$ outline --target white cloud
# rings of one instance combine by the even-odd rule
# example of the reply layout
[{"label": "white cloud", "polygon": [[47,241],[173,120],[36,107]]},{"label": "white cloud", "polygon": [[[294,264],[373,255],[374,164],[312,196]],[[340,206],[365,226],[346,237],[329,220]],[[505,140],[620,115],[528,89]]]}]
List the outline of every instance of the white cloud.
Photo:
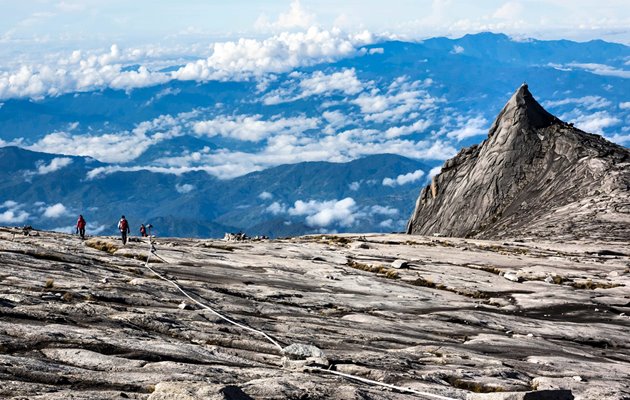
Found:
[{"label": "white cloud", "polygon": [[44,175],[56,171],[69,165],[72,163],[72,159],[65,157],[57,157],[53,158],[49,164],[43,164],[43,163],[39,165],[37,170],[37,174]]},{"label": "white cloud", "polygon": [[[181,114],[176,118],[169,116],[161,116],[153,120],[140,123],[131,131],[127,131],[97,135],[74,135],[68,132],[54,132],[47,135],[35,143],[25,148],[32,150],[51,153],[82,156],[88,156],[103,162],[114,163],[131,161],[136,159],[151,146],[163,140],[180,135],[180,125],[185,117]],[[152,136],[147,134],[153,132]]]},{"label": "white cloud", "polygon": [[0,205],[0,224],[20,224],[24,222],[29,218],[30,214],[22,209],[22,205],[12,200],[8,200],[1,204]]},{"label": "white cloud", "polygon": [[340,72],[335,72],[329,75],[319,71],[314,72],[311,76],[300,81],[300,86],[303,97],[327,93],[340,92],[347,95],[357,94],[363,90],[363,85],[356,75],[355,68],[350,69],[346,69]]},{"label": "white cloud", "polygon": [[554,107],[572,104],[576,104],[584,107],[589,110],[601,108],[605,108],[610,107],[612,103],[608,100],[602,97],[598,96],[586,96],[579,98],[568,98],[560,100],[547,101],[542,104],[546,107]]},{"label": "white cloud", "polygon": [[350,56],[357,53],[356,47],[374,41],[373,36],[367,32],[354,35],[343,34],[340,30],[325,31],[315,27],[310,27],[307,31],[294,33],[284,32],[264,40],[242,39],[236,42],[215,43],[212,47],[212,55],[206,59],[198,60],[187,64],[172,74],[173,78],[183,80],[194,80],[199,81],[232,79],[237,80],[245,79],[251,76],[260,76],[270,73],[287,72],[301,66],[307,66],[323,62],[330,62],[340,58]]},{"label": "white cloud", "polygon": [[621,134],[617,133],[610,135],[606,135],[606,138],[611,141],[625,146],[626,146],[627,148],[630,143],[630,134]]},{"label": "white cloud", "polygon": [[298,28],[306,29],[313,25],[317,17],[303,8],[299,0],[292,0],[289,11],[285,13],[281,13],[278,17],[276,21],[270,22],[266,15],[262,15],[255,21],[255,28],[262,30],[282,30]]},{"label": "white cloud", "polygon": [[630,71],[618,69],[607,65],[594,63],[571,63],[567,66],[571,67],[583,69],[594,74],[598,75],[607,76],[611,76],[623,78],[630,78]]},{"label": "white cloud", "polygon": [[379,227],[384,228],[392,228],[393,226],[394,221],[390,218],[382,221],[378,224]]},{"label": "white cloud", "polygon": [[424,112],[436,109],[437,105],[440,100],[431,96],[426,90],[421,88],[426,82],[420,81],[408,82],[406,77],[402,76],[393,81],[383,95],[378,89],[373,89],[370,93],[363,92],[351,102],[358,106],[364,115],[364,120],[380,123],[387,121],[398,121],[413,113]]},{"label": "white cloud", "polygon": [[357,181],[355,181],[349,184],[349,189],[353,191],[355,191],[359,190],[360,186],[361,186],[361,182]]},{"label": "white cloud", "polygon": [[190,184],[185,184],[179,185],[181,184],[176,184],[175,188],[178,193],[185,194],[190,192],[194,190],[195,188],[195,186]]},{"label": "white cloud", "polygon": [[305,131],[317,128],[319,123],[317,118],[298,117],[286,118],[278,118],[270,120],[263,120],[261,115],[246,116],[245,114],[234,117],[221,116],[211,120],[196,122],[193,126],[194,132],[199,135],[205,135],[210,137],[219,135],[225,137],[245,141],[257,142],[265,139],[273,134],[300,135]]},{"label": "white cloud", "polygon": [[[358,54],[357,48],[374,41],[374,37],[367,31],[356,34],[347,34],[335,29],[328,31],[313,27],[303,32],[284,32],[263,40],[249,39],[216,43],[202,49],[194,47],[184,50],[208,57],[189,62],[176,71],[160,73],[157,68],[181,63],[184,55],[189,58],[190,54],[176,54],[183,49],[170,49],[155,47],[122,49],[114,43],[107,52],[86,52],[77,50],[67,55],[57,55],[56,61],[39,64],[15,63],[15,70],[0,71],[0,99],[31,97],[37,99],[49,96],[57,96],[65,93],[80,92],[110,88],[129,91],[138,88],[157,85],[174,80],[243,80],[252,77],[260,77],[273,72],[286,72],[298,67],[333,61],[348,56]],[[132,64],[140,64],[137,69],[129,70],[124,67]],[[156,70],[151,69],[152,63],[156,66]]]},{"label": "white cloud", "polygon": [[49,218],[58,218],[60,217],[68,214],[68,211],[65,206],[61,203],[57,203],[53,205],[45,208],[43,214],[44,217]]},{"label": "white cloud", "polygon": [[275,215],[281,214],[282,213],[286,213],[287,209],[286,205],[282,203],[278,202],[274,202],[266,208],[267,211]]},{"label": "white cloud", "polygon": [[403,126],[392,127],[388,128],[385,132],[385,136],[388,138],[395,138],[400,136],[413,134],[422,132],[431,126],[432,122],[429,120],[418,120],[411,125]]},{"label": "white cloud", "polygon": [[[362,82],[358,79],[354,68],[328,74],[321,71],[315,71],[311,75],[300,77],[302,78],[296,86],[294,81],[290,80],[284,85],[290,87],[282,87],[265,95],[263,99],[264,104],[271,105],[295,101],[301,99],[316,95],[329,95],[335,93],[339,93],[347,95],[353,95],[361,92],[364,88]],[[298,76],[302,74],[291,74]]]},{"label": "white cloud", "polygon": [[332,111],[323,111],[322,116],[328,124],[322,131],[326,134],[334,134],[340,129],[354,122],[353,120],[343,113],[337,110]]},{"label": "white cloud", "polygon": [[172,157],[156,160],[161,166],[140,166],[130,167],[114,166],[98,167],[88,172],[88,179],[93,179],[99,176],[120,171],[133,171],[144,170],[177,175],[192,171],[204,171],[221,179],[227,179],[279,165],[310,161],[347,162],[364,156],[384,153],[403,154],[411,158],[445,160],[455,155],[457,151],[451,144],[440,139],[415,141],[397,139],[383,140],[382,135],[376,130],[353,129],[322,137],[312,136],[297,137],[293,135],[281,135],[269,137],[264,148],[256,152],[231,151],[226,149],[198,152],[182,156]]},{"label": "white cloud", "polygon": [[464,47],[458,45],[454,45],[452,50],[451,53],[454,54],[460,54],[464,52],[465,51]]},{"label": "white cloud", "polygon": [[269,192],[265,191],[264,191],[260,193],[258,197],[262,200],[269,200],[273,198],[273,194]]},{"label": "white cloud", "polygon": [[603,135],[604,133],[604,129],[613,126],[617,125],[622,121],[605,111],[600,111],[592,114],[579,114],[573,121],[574,125],[582,130],[591,133]]},{"label": "white cloud", "polygon": [[186,166],[176,167],[150,166],[134,166],[130,167],[115,165],[109,165],[111,166],[98,167],[91,170],[85,175],[88,180],[96,179],[103,176],[119,172],[128,172],[147,171],[156,173],[178,175],[196,171],[205,171],[213,175],[221,177],[233,177],[242,175],[241,170],[237,171],[240,173],[231,173],[227,172],[223,175],[220,168],[206,167],[190,167]]},{"label": "white cloud", "polygon": [[483,135],[487,134],[488,130],[487,124],[487,120],[481,116],[477,116],[466,120],[462,117],[458,117],[458,127],[447,134],[447,137],[456,139],[459,141],[471,137]]},{"label": "white cloud", "polygon": [[0,223],[7,223],[11,224],[18,223],[22,223],[28,219],[29,213],[22,210],[7,210],[0,213]]},{"label": "white cloud", "polygon": [[294,206],[288,210],[289,214],[295,216],[306,216],[306,224],[313,227],[325,227],[337,224],[343,227],[348,227],[353,225],[358,217],[356,204],[353,198],[348,197],[341,200],[321,201],[311,200],[307,202],[299,200],[295,202]]},{"label": "white cloud", "polygon": [[410,183],[416,182],[417,181],[424,176],[424,172],[422,170],[418,170],[406,174],[402,174],[393,179],[391,178],[383,178],[382,185],[391,187],[400,186]]},{"label": "white cloud", "polygon": [[630,102],[622,102],[619,104],[619,108],[622,109],[630,109]]},{"label": "white cloud", "polygon": [[433,168],[429,171],[428,178],[431,179],[436,176],[440,173],[441,173],[442,167],[443,166],[439,166]]},{"label": "white cloud", "polygon": [[387,206],[386,206],[375,205],[370,208],[370,215],[379,215],[394,216],[399,214],[399,210],[395,208]]},{"label": "white cloud", "polygon": [[5,71],[0,73],[0,99],[22,97],[41,98],[47,96],[56,96],[64,93],[88,91],[108,87],[127,90],[154,85],[166,82],[173,78],[167,74],[149,71],[146,67],[142,66],[136,71],[125,71],[123,62],[139,58],[130,51],[122,52],[118,46],[113,44],[108,52],[97,54],[85,54],[80,51],[74,51],[68,58],[60,57],[56,64],[27,65],[22,64],[18,70],[14,72]]},{"label": "white cloud", "polygon": [[372,55],[377,54],[384,54],[384,48],[380,47],[376,48],[373,48],[369,49],[368,54]]},{"label": "white cloud", "polygon": [[66,132],[54,132],[46,136],[27,148],[31,150],[62,154],[89,156],[103,162],[124,162],[136,159],[154,143],[152,140],[143,134],[134,135],[118,134],[106,134],[98,136],[94,135],[72,135]]},{"label": "white cloud", "polygon": [[305,217],[305,221],[308,226],[321,228],[338,227],[349,227],[354,225],[358,220],[378,216],[392,217],[399,215],[399,210],[393,207],[376,205],[359,208],[352,198],[348,197],[341,200],[320,201],[312,200],[307,202],[299,200],[295,202],[293,207],[288,208],[284,203],[275,202],[266,208],[267,211],[275,214],[287,213],[292,216]]},{"label": "white cloud", "polygon": [[4,208],[13,209],[18,207],[19,205],[20,204],[12,200],[6,200],[5,202],[0,205],[0,209]]},{"label": "white cloud", "polygon": [[181,93],[181,89],[177,88],[167,87],[161,90],[149,99],[145,104],[147,106],[159,100],[164,97],[171,96],[175,96]]}]

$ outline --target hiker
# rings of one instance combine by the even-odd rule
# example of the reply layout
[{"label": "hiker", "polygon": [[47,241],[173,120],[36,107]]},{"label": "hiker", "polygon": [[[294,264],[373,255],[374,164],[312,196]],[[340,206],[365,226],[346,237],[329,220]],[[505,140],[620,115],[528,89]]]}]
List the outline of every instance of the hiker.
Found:
[{"label": "hiker", "polygon": [[85,232],[86,222],[82,215],[79,215],[76,225],[76,233],[80,235],[81,239],[85,239]]},{"label": "hiker", "polygon": [[147,235],[146,228],[144,224],[141,224],[140,229],[140,233],[142,237],[146,237]]},{"label": "hiker", "polygon": [[131,232],[130,231],[129,225],[124,215],[122,215],[120,220],[118,224],[118,229],[120,230],[123,244],[127,244],[127,234]]}]

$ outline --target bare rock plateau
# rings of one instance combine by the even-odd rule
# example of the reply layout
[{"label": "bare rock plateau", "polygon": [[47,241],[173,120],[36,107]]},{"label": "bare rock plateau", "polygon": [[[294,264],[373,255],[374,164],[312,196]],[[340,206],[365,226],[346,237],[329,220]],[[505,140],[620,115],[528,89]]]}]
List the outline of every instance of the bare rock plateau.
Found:
[{"label": "bare rock plateau", "polygon": [[[402,235],[326,235],[267,241],[224,242],[219,240],[157,239],[152,254],[148,241],[133,241],[124,247],[115,237],[96,237],[83,241],[72,235],[35,231],[26,237],[16,228],[0,228],[0,398],[22,399],[434,399],[630,399],[630,250],[627,243],[593,239],[558,242],[544,240],[494,241]],[[231,324],[216,313],[230,319],[254,331]]]}]

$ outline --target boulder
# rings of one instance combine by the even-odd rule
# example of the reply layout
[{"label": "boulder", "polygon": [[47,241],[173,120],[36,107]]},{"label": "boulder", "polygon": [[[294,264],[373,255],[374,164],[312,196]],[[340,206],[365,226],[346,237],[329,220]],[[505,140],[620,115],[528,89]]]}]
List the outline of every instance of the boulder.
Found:
[{"label": "boulder", "polygon": [[471,393],[467,395],[466,400],[573,400],[574,396],[570,390],[558,389],[560,390],[546,390],[522,392],[508,392],[486,393]]},{"label": "boulder", "polygon": [[409,267],[409,263],[405,260],[403,260],[397,259],[399,260],[396,260],[391,263],[391,267],[397,269],[404,269]]}]

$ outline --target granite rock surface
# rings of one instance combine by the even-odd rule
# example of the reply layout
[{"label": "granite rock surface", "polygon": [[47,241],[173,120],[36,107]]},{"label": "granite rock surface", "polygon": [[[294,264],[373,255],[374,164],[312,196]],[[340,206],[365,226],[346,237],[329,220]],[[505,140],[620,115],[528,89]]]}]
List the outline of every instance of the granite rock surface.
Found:
[{"label": "granite rock surface", "polygon": [[[455,399],[534,399],[539,398],[630,399],[630,250],[626,244],[601,241],[494,241],[399,235],[327,235],[268,241],[223,242],[218,240],[156,239],[154,255],[146,241],[131,241],[126,247],[112,237],[90,238],[84,242],[72,235],[35,231],[26,236],[18,229],[0,228],[0,398],[18,399],[431,399],[419,392]],[[416,393],[394,390],[331,374],[324,369],[409,389]],[[268,335],[280,348],[259,333],[240,328],[219,317],[215,312]],[[173,282],[195,299],[186,298]],[[147,266],[168,280],[159,279]]]},{"label": "granite rock surface", "polygon": [[562,121],[550,114],[537,102],[524,84],[513,95],[490,128],[488,138],[479,145],[465,148],[445,163],[441,171],[419,195],[415,209],[408,223],[407,233],[426,235],[489,238],[537,238],[560,239],[593,238],[628,242],[630,235],[630,151],[599,136],[586,133]]}]

